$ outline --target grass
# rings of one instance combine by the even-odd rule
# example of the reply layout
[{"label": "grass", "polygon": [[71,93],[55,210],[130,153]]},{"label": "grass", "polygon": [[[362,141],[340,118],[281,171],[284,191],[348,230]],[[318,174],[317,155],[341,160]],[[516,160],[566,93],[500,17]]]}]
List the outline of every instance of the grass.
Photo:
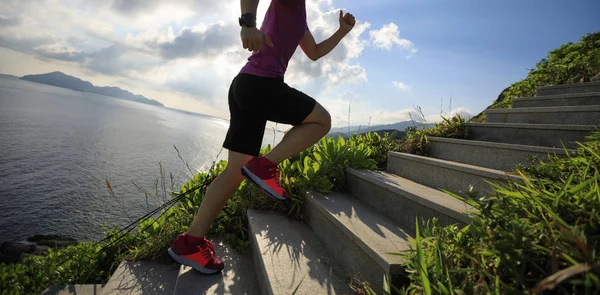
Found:
[{"label": "grass", "polygon": [[429,136],[437,137],[441,137],[461,139],[466,139],[468,135],[467,129],[464,124],[466,121],[462,116],[456,115],[455,117],[449,118],[442,117],[443,121],[435,124],[433,128],[428,128],[424,127],[419,129],[415,127],[407,129],[405,137],[396,147],[396,149],[390,149],[393,150],[413,154],[428,156],[429,154]]},{"label": "grass", "polygon": [[[141,221],[132,232],[124,232],[115,227],[106,229],[106,240],[95,243],[86,242],[62,249],[50,250],[44,255],[26,258],[21,263],[8,265],[4,264],[0,265],[0,289],[2,294],[38,294],[51,285],[105,283],[122,259],[140,260],[147,259],[161,259],[175,236],[187,230],[203,198],[208,185],[226,166],[226,160],[215,163],[206,173],[197,173],[180,188],[179,194],[171,193],[171,197],[190,191],[177,205],[161,211],[155,216]],[[312,147],[280,164],[283,177],[282,184],[291,195],[289,202],[278,202],[264,196],[262,191],[245,182],[241,184],[211,227],[209,235],[223,235],[228,243],[239,251],[247,251],[249,244],[246,211],[251,208],[281,212],[289,217],[301,220],[305,218],[303,191],[307,189],[325,192],[335,189],[342,189],[345,185],[345,170],[349,167],[367,169],[378,169],[377,163],[384,163],[388,148],[394,144],[394,139],[388,135],[383,137],[376,134],[365,136],[354,136],[348,140],[325,138]],[[168,197],[168,180],[161,167],[161,175],[154,184],[154,195],[146,193],[147,198],[153,197],[159,199]],[[260,152],[264,154],[270,150],[269,146]]]},{"label": "grass", "polygon": [[467,200],[455,195],[480,211],[473,216],[472,223],[463,228],[453,226],[441,227],[435,219],[416,227],[421,233],[414,241],[415,249],[401,254],[408,260],[407,267],[410,273],[412,284],[403,290],[407,294],[541,294],[598,294],[600,290],[600,258],[597,254],[600,249],[600,174],[598,170],[600,163],[600,132],[596,132],[579,145],[577,152],[566,157],[550,156],[547,161],[522,167],[518,170],[527,180],[522,184],[510,183],[503,185],[494,185],[495,195],[477,200]]}]

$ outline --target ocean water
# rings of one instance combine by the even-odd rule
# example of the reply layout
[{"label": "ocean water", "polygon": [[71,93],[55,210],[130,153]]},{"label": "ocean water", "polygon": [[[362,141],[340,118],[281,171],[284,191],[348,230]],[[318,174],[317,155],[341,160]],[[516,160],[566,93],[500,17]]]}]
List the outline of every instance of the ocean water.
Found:
[{"label": "ocean water", "polygon": [[[168,192],[172,183],[176,192],[192,175],[177,154],[176,147],[193,172],[205,171],[214,160],[227,158],[227,151],[221,148],[229,122],[218,118],[189,113],[14,79],[0,78],[0,241],[19,241],[36,234],[62,234],[81,240],[94,240],[103,237],[102,224],[125,226],[171,197],[146,197],[146,192],[155,193],[155,182],[161,176],[159,163],[163,167]],[[273,131],[267,130],[264,137],[264,144],[273,142]],[[109,193],[106,182],[111,184],[114,195]],[[275,140],[280,139],[281,134],[275,134]]]}]

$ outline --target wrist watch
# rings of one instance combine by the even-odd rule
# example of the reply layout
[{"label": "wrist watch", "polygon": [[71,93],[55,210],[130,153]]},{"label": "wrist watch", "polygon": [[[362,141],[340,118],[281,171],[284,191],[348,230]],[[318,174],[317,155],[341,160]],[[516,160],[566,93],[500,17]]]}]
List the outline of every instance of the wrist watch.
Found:
[{"label": "wrist watch", "polygon": [[256,25],[256,18],[254,14],[250,13],[243,13],[239,19],[239,25],[242,26],[251,27],[255,27]]}]

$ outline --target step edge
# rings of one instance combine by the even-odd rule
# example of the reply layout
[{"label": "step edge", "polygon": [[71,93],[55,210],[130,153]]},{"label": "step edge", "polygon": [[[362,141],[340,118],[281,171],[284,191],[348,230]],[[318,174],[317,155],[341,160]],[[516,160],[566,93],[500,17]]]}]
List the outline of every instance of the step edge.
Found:
[{"label": "step edge", "polygon": [[499,180],[506,180],[507,177],[516,181],[521,180],[521,178],[517,176],[509,174],[503,171],[484,167],[467,164],[451,161],[416,155],[404,153],[394,152],[389,151],[388,156],[405,159],[439,167],[466,173],[484,178]]},{"label": "step edge", "polygon": [[504,128],[521,129],[540,130],[538,129],[547,130],[575,131],[592,131],[596,129],[596,126],[592,125],[578,125],[556,124],[540,124],[518,123],[464,123],[465,127],[480,128],[480,127],[487,128],[489,127],[494,128]]},{"label": "step edge", "polygon": [[180,265],[176,280],[173,292],[173,295],[177,295],[178,286],[180,282],[179,280],[181,275],[182,275],[185,269],[185,265],[181,264],[183,265]]},{"label": "step edge", "polygon": [[540,107],[535,107],[513,108],[505,108],[489,109],[484,112],[490,114],[505,114],[528,113],[574,113],[585,112],[583,113],[592,112],[600,112],[600,105],[586,105],[584,106],[580,105],[575,106],[562,106]]},{"label": "step edge", "polygon": [[[396,257],[395,262],[389,262],[385,257],[381,255],[364,241],[351,229],[347,227],[344,223],[339,220],[328,210],[324,207],[315,199],[314,195],[322,195],[324,194],[314,191],[306,191],[305,194],[307,201],[309,202],[322,214],[337,228],[347,236],[367,255],[372,259],[383,269],[387,272],[391,271],[393,266],[400,266],[404,264],[406,260],[403,258]],[[397,237],[405,241],[406,244],[410,244],[410,241]],[[404,231],[403,227],[396,225],[399,228]]]},{"label": "step edge", "polygon": [[[259,273],[255,273],[255,277],[257,277],[257,283],[260,291],[265,294],[271,295],[275,294],[270,279],[269,281],[269,276],[267,272],[266,264],[260,251],[260,247],[258,245],[258,241],[256,235],[256,231],[255,227],[251,221],[250,223],[250,214],[251,214],[260,210],[248,209],[246,213],[249,220],[248,224],[250,232],[251,243],[252,247],[251,251],[253,252],[252,255],[257,255],[257,260],[259,264],[260,270],[260,275],[264,275],[260,280],[258,277]],[[261,286],[265,285],[264,286],[268,289],[266,290],[262,290]],[[265,284],[261,284],[260,281],[261,279],[267,283]],[[255,271],[257,266],[255,264]],[[254,252],[258,251],[258,253]]]},{"label": "step edge", "polygon": [[587,87],[600,86],[600,82],[596,81],[589,81],[591,82],[576,83],[564,84],[554,85],[540,86],[536,87],[536,93],[537,91],[538,90],[555,89],[576,88]]},{"label": "step edge", "polygon": [[[263,257],[262,252],[258,246],[258,241],[255,233],[259,233],[262,229],[255,226],[250,222],[250,215],[263,213],[275,215],[283,219],[287,219],[292,223],[297,223],[293,226],[305,227],[307,231],[310,231],[311,239],[314,238],[316,243],[309,243],[303,242],[304,250],[309,249],[318,258],[313,261],[331,269],[326,276],[330,279],[330,284],[334,284],[338,287],[344,289],[349,289],[347,284],[345,275],[346,269],[343,268],[338,261],[331,260],[332,264],[325,263],[321,260],[325,257],[322,253],[330,254],[323,243],[313,230],[305,223],[300,222],[296,220],[290,219],[281,213],[266,210],[248,209],[247,212],[249,220],[248,224],[251,230],[253,247],[252,252],[259,255],[258,260],[261,266],[261,272],[265,274],[264,280],[265,278],[267,281],[267,294],[276,294],[275,292],[274,286],[268,276],[266,263]],[[317,245],[326,251],[318,251],[309,245]],[[259,290],[263,292],[260,282],[258,284]],[[319,284],[321,288],[326,288],[326,286]],[[258,279],[258,274],[255,273],[255,278]],[[300,237],[305,237],[299,232]],[[310,272],[306,272],[307,275]]]},{"label": "step edge", "polygon": [[579,93],[561,94],[545,95],[529,97],[522,97],[512,98],[512,100],[527,101],[527,100],[546,99],[550,100],[555,99],[561,99],[582,98],[586,98],[591,97],[600,96],[600,92],[585,92],[583,93]]},{"label": "step edge", "polygon": [[471,213],[473,208],[469,205],[455,198],[448,194],[441,191],[415,182],[388,172],[382,172],[393,178],[401,178],[412,183],[416,186],[420,187],[426,190],[428,195],[437,195],[456,200],[456,207],[464,207],[472,210],[459,210],[444,205],[434,201],[433,198],[425,197],[414,192],[408,191],[399,187],[388,184],[373,176],[365,175],[361,174],[359,170],[349,168],[348,172],[354,176],[362,179],[389,191],[393,193],[427,207],[440,213],[466,224],[470,223],[471,219],[467,213]]},{"label": "step edge", "polygon": [[[475,146],[491,148],[521,151],[533,152],[546,153],[550,154],[555,153],[563,155],[566,155],[564,149],[550,147],[538,146],[525,145],[483,141],[463,139],[448,138],[438,137],[428,137],[429,140],[433,142],[439,142],[455,144],[460,145]],[[570,153],[574,153],[577,151],[573,149],[567,149]]]}]

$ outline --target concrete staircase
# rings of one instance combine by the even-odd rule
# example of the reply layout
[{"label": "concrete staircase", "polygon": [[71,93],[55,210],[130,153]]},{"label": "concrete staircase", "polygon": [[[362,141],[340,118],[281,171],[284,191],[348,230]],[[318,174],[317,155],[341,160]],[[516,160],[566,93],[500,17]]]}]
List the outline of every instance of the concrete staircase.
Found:
[{"label": "concrete staircase", "polygon": [[[136,274],[135,265],[125,261],[106,285],[97,287],[94,292],[81,294],[293,294],[352,294],[349,285],[349,276],[355,276],[368,280],[380,294],[387,274],[396,287],[406,283],[402,257],[394,254],[410,248],[409,238],[414,237],[415,219],[428,219],[436,217],[442,225],[456,224],[462,226],[468,223],[473,208],[442,191],[446,190],[466,197],[474,192],[480,195],[491,194],[488,182],[523,181],[511,172],[517,164],[528,164],[531,157],[545,158],[548,154],[566,155],[562,144],[569,148],[577,147],[574,141],[580,141],[593,130],[600,116],[600,82],[544,87],[538,89],[536,98],[517,98],[513,100],[513,109],[487,110],[488,123],[468,123],[469,140],[430,138],[429,157],[390,152],[386,171],[347,170],[347,192],[320,193],[306,192],[307,225],[291,220],[280,214],[252,210],[248,211],[252,259],[239,255],[217,241],[217,251],[227,265],[223,275],[203,276],[185,267],[159,269],[157,265],[146,265],[155,271]],[[161,273],[160,277],[149,279],[148,274]]]},{"label": "concrete staircase", "polygon": [[292,222],[277,214],[255,211],[248,212],[256,272],[263,294],[290,294],[301,283],[297,294],[348,294],[343,286],[349,275],[356,275],[372,283],[375,290],[382,291],[385,275],[389,275],[394,285],[405,283],[402,257],[393,254],[410,248],[409,238],[414,236],[415,218],[426,219],[436,217],[443,225],[456,224],[461,226],[470,222],[469,212],[474,212],[473,208],[442,191],[446,190],[464,196],[472,194],[487,195],[492,193],[488,182],[522,182],[521,178],[511,172],[517,164],[528,164],[532,156],[542,160],[549,154],[563,156],[573,147],[594,129],[600,118],[600,82],[573,85],[544,87],[537,89],[537,98],[514,98],[512,109],[486,110],[488,123],[468,123],[469,140],[430,138],[430,157],[393,152],[389,153],[387,169],[383,171],[347,170],[347,192],[324,193],[306,192],[307,225]]}]

